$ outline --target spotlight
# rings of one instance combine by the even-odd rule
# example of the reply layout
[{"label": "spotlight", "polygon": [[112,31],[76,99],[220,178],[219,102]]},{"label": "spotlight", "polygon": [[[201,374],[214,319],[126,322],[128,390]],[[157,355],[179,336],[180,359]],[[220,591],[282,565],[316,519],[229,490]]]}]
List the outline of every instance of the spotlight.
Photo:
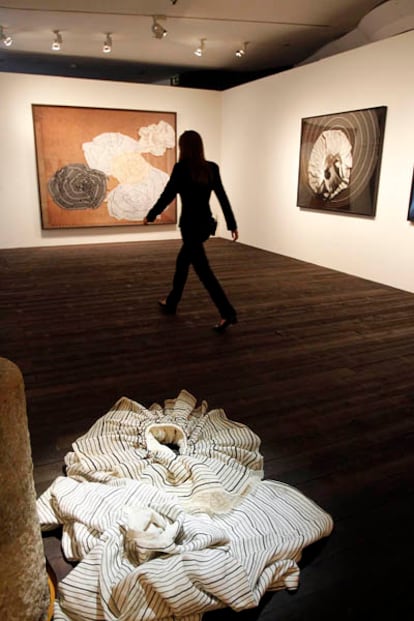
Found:
[{"label": "spotlight", "polygon": [[60,51],[63,43],[62,37],[59,30],[54,30],[55,38],[51,46],[53,51]]},{"label": "spotlight", "polygon": [[205,48],[205,43],[206,39],[205,38],[201,38],[203,39],[200,39],[200,44],[198,48],[194,51],[194,54],[199,57],[200,57],[204,54]]},{"label": "spotlight", "polygon": [[246,54],[246,49],[249,42],[245,41],[247,42],[244,42],[243,47],[242,47],[235,52],[236,57],[241,58]]},{"label": "spotlight", "polygon": [[0,25],[0,42],[1,42],[6,46],[8,47],[12,45],[13,41],[12,37],[10,36],[6,36],[3,30],[3,26]]},{"label": "spotlight", "polygon": [[102,51],[107,54],[111,52],[112,50],[112,40],[111,33],[106,33],[106,38],[105,38],[103,46]]},{"label": "spotlight", "polygon": [[167,36],[168,32],[157,20],[158,19],[164,19],[163,17],[159,16],[153,16],[153,22],[151,30],[155,38],[160,39],[165,38],[163,37]]}]

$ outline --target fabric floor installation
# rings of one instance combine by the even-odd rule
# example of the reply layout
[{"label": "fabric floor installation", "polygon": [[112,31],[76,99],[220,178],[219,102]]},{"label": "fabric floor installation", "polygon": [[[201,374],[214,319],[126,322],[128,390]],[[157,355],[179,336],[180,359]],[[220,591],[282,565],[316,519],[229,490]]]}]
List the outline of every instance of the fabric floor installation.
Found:
[{"label": "fabric floor installation", "polygon": [[66,474],[57,478],[36,502],[43,531],[62,527],[62,549],[67,559],[78,563],[59,584],[54,621],[201,621],[204,612],[225,607],[238,611],[256,606],[267,590],[296,589],[300,580],[298,562],[305,547],[330,534],[334,525],[331,516],[296,489],[280,482],[263,479],[263,459],[260,453],[260,439],[246,426],[228,419],[222,409],[209,410],[204,400],[199,407],[194,396],[183,389],[177,398],[165,401],[164,407],[154,404],[148,409],[124,396],[77,441],[65,458]]}]

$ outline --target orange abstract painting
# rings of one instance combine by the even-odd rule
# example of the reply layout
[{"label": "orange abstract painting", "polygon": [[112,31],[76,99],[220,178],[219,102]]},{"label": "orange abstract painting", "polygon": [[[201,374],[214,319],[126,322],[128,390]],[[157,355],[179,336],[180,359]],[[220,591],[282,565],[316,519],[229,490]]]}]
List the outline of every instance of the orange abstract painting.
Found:
[{"label": "orange abstract painting", "polygon": [[[166,185],[176,160],[176,114],[172,112],[159,112],[43,105],[32,105],[42,225],[43,229],[110,226],[141,225],[146,214],[156,201]],[[175,224],[177,220],[175,200],[157,220],[157,224]]]}]

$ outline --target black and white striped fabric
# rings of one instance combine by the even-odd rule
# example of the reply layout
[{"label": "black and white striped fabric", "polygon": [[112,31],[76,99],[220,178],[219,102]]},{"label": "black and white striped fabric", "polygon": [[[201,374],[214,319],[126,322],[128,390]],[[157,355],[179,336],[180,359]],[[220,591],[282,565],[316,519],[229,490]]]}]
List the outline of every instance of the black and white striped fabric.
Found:
[{"label": "black and white striped fabric", "polygon": [[[43,529],[63,525],[62,547],[66,557],[80,562],[59,585],[59,598],[55,605],[54,621],[200,621],[204,612],[228,606],[236,610],[256,607],[266,590],[296,589],[299,581],[298,561],[304,547],[329,534],[333,528],[332,517],[294,488],[279,482],[260,480],[262,463],[258,438],[246,427],[228,420],[222,410],[208,412],[206,403],[197,409],[193,397],[183,390],[177,399],[167,402],[164,408],[153,406],[148,410],[124,397],[73,446],[73,451],[67,455],[68,475],[58,478],[38,500],[38,513]],[[211,491],[212,507],[207,503]],[[178,464],[185,457],[182,468]]]},{"label": "black and white striped fabric", "polygon": [[[209,410],[204,400],[198,408],[195,397],[183,390],[176,399],[167,400],[163,407],[155,403],[148,409],[128,398],[121,398],[108,413],[97,421],[90,430],[73,444],[73,450],[65,458],[68,476],[83,480],[107,483],[124,477],[142,481],[175,496],[190,511],[201,509],[210,513],[226,512],[251,490],[259,479],[263,479],[263,459],[260,453],[260,439],[246,426],[228,419],[222,409]],[[171,444],[176,445],[178,451],[171,450]]]}]

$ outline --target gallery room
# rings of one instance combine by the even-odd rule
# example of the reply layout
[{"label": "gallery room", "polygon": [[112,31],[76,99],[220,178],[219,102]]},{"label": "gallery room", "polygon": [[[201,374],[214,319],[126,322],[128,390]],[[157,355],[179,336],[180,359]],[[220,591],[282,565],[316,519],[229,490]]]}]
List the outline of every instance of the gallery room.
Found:
[{"label": "gallery room", "polygon": [[[9,620],[32,621],[54,617],[55,621],[248,621],[399,618],[411,603],[414,405],[414,232],[413,189],[414,33],[411,29],[223,90],[20,71],[0,71],[0,244],[1,518],[5,525],[0,550],[1,609]],[[179,137],[190,129],[202,136],[206,159],[216,163],[237,224],[229,225],[214,191],[209,202],[218,229],[204,244],[210,265],[237,312],[237,320],[216,331],[220,314],[192,266],[178,307],[168,314],[158,303],[169,293],[181,244],[179,196],[157,219],[143,220],[163,190],[180,155]],[[58,187],[58,172],[83,172],[88,166],[97,180],[95,205],[78,210]],[[128,151],[116,170],[127,189],[151,168],[152,195],[132,217],[107,165],[112,152]],[[49,616],[40,615],[36,598],[45,596]],[[127,196],[138,205],[142,191]],[[318,178],[322,150],[325,166]],[[131,135],[130,124],[142,129]]]}]

